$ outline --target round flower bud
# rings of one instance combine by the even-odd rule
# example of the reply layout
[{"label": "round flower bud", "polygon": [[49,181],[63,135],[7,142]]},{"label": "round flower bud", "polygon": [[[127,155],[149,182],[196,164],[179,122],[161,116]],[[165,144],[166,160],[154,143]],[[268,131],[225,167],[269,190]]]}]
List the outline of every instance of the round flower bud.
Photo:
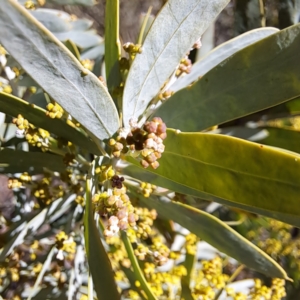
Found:
[{"label": "round flower bud", "polygon": [[149,164],[146,160],[141,160],[140,164],[141,164],[142,167],[146,168],[150,165]]},{"label": "round flower bud", "polygon": [[158,161],[154,161],[156,162],[151,163],[151,167],[154,169],[156,169],[160,166],[159,165]]}]

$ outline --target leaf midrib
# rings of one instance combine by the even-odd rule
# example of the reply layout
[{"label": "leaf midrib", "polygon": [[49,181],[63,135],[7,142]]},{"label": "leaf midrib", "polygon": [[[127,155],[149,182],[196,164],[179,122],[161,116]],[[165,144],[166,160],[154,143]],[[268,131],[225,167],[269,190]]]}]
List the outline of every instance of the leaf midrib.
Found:
[{"label": "leaf midrib", "polygon": [[[176,29],[171,36],[168,41],[160,52],[156,57],[146,76],[144,81],[139,90],[136,94],[135,97],[137,97],[132,115],[134,116],[136,112],[136,108],[139,101],[139,97],[141,92],[154,68],[157,62],[161,55],[165,50],[170,43],[174,36],[177,32],[178,30],[185,21],[194,11],[198,5],[201,0],[199,0],[191,12],[181,21]],[[166,5],[170,6],[170,5],[167,1]],[[177,21],[174,16],[174,20],[175,19],[177,23]]]},{"label": "leaf midrib", "polygon": [[[108,129],[104,124],[100,117],[89,101],[86,97],[81,91],[80,89],[77,89],[76,85],[75,85],[66,77],[65,76],[60,69],[56,68],[55,64],[53,64],[52,60],[49,60],[47,56],[46,57],[35,44],[31,42],[31,41],[17,23],[14,22],[14,17],[13,19],[9,13],[10,12],[9,8],[6,12],[9,17],[11,21],[11,24],[14,24],[22,34],[24,39],[26,39],[37,51],[54,69],[58,71],[67,82],[78,92],[86,102],[98,120],[101,124],[103,128],[106,132],[109,137],[111,134]],[[10,2],[26,19],[28,23],[28,19],[32,18],[33,23],[37,23],[35,25],[40,29],[41,29],[46,32],[46,28],[41,28],[41,25],[36,21],[34,17],[30,15],[30,17],[25,16],[16,4],[12,2]],[[50,36],[56,45],[59,46],[58,43],[57,45],[58,41],[51,32],[47,32],[47,36]],[[92,76],[91,75],[91,73],[83,68],[82,67],[82,72],[83,70],[90,73],[88,75]],[[72,59],[72,58],[73,57],[69,56],[71,60],[72,60],[77,64],[77,62]],[[44,39],[44,37],[41,38]]]}]

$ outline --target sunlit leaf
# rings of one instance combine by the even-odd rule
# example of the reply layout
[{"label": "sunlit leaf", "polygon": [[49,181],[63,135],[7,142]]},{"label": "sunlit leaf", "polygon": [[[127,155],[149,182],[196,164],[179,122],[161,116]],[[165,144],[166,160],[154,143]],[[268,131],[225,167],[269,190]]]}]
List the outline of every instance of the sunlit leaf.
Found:
[{"label": "sunlit leaf", "polygon": [[160,160],[160,166],[156,170],[146,169],[150,172],[160,175],[162,186],[179,192],[189,194],[207,200],[213,201],[247,210],[256,213],[275,218],[294,225],[299,226],[300,207],[298,206],[300,187],[300,155],[292,152],[287,153],[281,150],[227,136],[204,133],[177,133],[173,130],[168,130],[168,136],[166,140],[166,148]]},{"label": "sunlit leaf", "polygon": [[16,2],[12,0],[0,0],[0,42],[19,63],[24,69],[47,93],[84,126],[97,137],[104,140],[114,134],[119,127],[119,118],[114,104],[109,94],[98,78],[83,67],[64,45],[59,42],[50,32],[34,19],[28,11]]},{"label": "sunlit leaf", "polygon": [[155,114],[163,119],[167,126],[185,131],[197,131],[241,117],[295,98],[300,96],[300,66],[294,62],[299,60],[300,46],[300,23],[270,36],[238,52],[207,73],[198,81],[190,87],[179,91],[158,108]]},{"label": "sunlit leaf", "polygon": [[235,53],[244,48],[266,37],[279,31],[277,28],[266,27],[253,30],[245,33],[220,45],[211,51],[194,64],[193,64],[192,68],[191,73],[184,76],[178,79],[169,89],[174,92],[186,87],[194,82],[204,75],[220,63]]},{"label": "sunlit leaf", "polygon": [[147,35],[142,48],[142,53],[137,55],[132,64],[126,81],[123,98],[123,116],[124,126],[128,127],[130,118],[138,118],[144,111],[153,97],[157,94],[162,86],[175,70],[181,60],[200,37],[208,26],[216,17],[229,1],[225,0],[212,1],[206,0],[169,0],[164,6],[154,21]]}]

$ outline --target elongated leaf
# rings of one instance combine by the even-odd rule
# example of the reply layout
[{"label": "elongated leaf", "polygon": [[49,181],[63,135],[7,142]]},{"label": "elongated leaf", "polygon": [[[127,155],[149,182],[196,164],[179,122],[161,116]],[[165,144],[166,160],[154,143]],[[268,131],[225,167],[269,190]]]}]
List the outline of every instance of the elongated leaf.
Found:
[{"label": "elongated leaf", "polygon": [[202,133],[178,133],[172,130],[168,130],[168,136],[166,140],[166,149],[160,160],[160,167],[155,170],[147,170],[161,176],[175,184],[175,192],[177,184],[189,189],[183,193],[192,194],[190,189],[198,191],[207,199],[209,194],[214,197],[210,200],[241,208],[254,212],[279,219],[285,219],[285,222],[300,224],[300,206],[298,205],[300,188],[300,156],[293,152],[288,153],[262,145],[222,135]]},{"label": "elongated leaf", "polygon": [[158,214],[162,217],[169,219],[171,219],[192,232],[219,250],[236,259],[250,268],[254,269],[268,276],[283,278],[288,278],[286,272],[272,259],[265,253],[230,227],[217,218],[207,213],[188,206],[186,205],[169,201],[165,201],[152,198],[150,204],[148,199],[141,200],[146,204],[157,210]]},{"label": "elongated leaf", "polygon": [[272,35],[238,52],[223,62],[206,74],[190,88],[183,89],[177,92],[156,111],[155,115],[159,116],[166,122],[167,126],[186,131],[197,131],[270,107],[300,96],[300,65],[295,63],[300,58],[300,24]]},{"label": "elongated leaf", "polygon": [[68,40],[72,40],[79,48],[84,49],[85,49],[96,46],[102,43],[103,41],[104,40],[93,31],[78,31],[74,30],[72,31],[57,33],[55,33],[55,35],[59,40],[64,42]]},{"label": "elongated leaf", "polygon": [[244,48],[258,41],[279,31],[278,29],[270,27],[266,27],[264,28],[256,29],[245,33],[220,45],[211,51],[192,66],[192,72],[178,79],[169,89],[175,92],[190,85],[216,66],[223,61],[235,53]]},{"label": "elongated leaf", "polygon": [[106,89],[97,78],[97,77],[84,68],[70,52],[45,28],[32,17],[29,12],[16,2],[12,0],[0,0],[0,42],[20,64],[29,75],[33,77],[38,84],[57,102],[98,138],[103,139],[108,138],[115,133],[119,126],[118,114],[111,98]]},{"label": "elongated leaf", "polygon": [[29,103],[21,99],[5,93],[0,93],[0,111],[11,116],[16,117],[19,113],[31,123],[36,126],[40,127],[53,133],[60,137],[64,138],[81,147],[93,153],[100,155],[99,149],[97,147],[91,140],[82,133],[76,129],[70,126],[65,122],[59,119],[52,119],[46,116],[46,111],[38,106],[33,106]]},{"label": "elongated leaf", "polygon": [[[61,16],[65,13],[63,12],[58,10],[48,9],[37,9],[32,11],[31,10],[31,14],[49,30],[52,32],[63,32],[68,31],[73,28],[72,27],[71,23],[66,19]],[[71,15],[70,17],[69,21],[70,19],[71,21]]]},{"label": "elongated leaf", "polygon": [[212,202],[216,202],[225,205],[236,208],[256,214],[268,217],[279,220],[286,223],[291,224],[297,227],[300,227],[300,218],[297,216],[280,212],[281,211],[272,211],[258,207],[253,206],[248,204],[245,204],[229,201],[223,198],[217,197],[210,194],[206,193],[200,191],[182,184],[180,184],[160,175],[152,173],[140,167],[138,163],[132,159],[128,159],[134,164],[127,167],[123,170],[124,174],[128,175],[134,178],[138,178],[145,182],[150,182],[158,186],[166,188],[172,191],[175,191],[179,193],[189,195],[194,197],[194,202],[193,206],[198,208],[198,203],[201,204],[204,200]]},{"label": "elongated leaf", "polygon": [[65,45],[76,58],[80,61],[80,53],[77,47],[73,41],[69,40],[68,39],[65,43]]},{"label": "elongated leaf", "polygon": [[34,152],[17,151],[10,149],[6,148],[1,150],[0,151],[0,173],[14,173],[28,171],[33,172],[42,172],[43,168],[47,168],[53,171],[64,171],[66,166],[64,165],[62,156],[54,155],[46,153]]},{"label": "elongated leaf", "polygon": [[206,0],[169,0],[165,5],[153,23],[147,35],[143,45],[142,53],[137,55],[130,69],[125,86],[123,98],[123,116],[124,126],[128,127],[130,118],[138,118],[144,111],[153,97],[157,94],[164,83],[171,75],[181,60],[200,37],[209,25],[229,1],[225,0],[212,1]]},{"label": "elongated leaf", "polygon": [[118,292],[115,284],[114,277],[112,270],[111,265],[102,243],[99,234],[99,232],[96,226],[92,209],[92,204],[91,187],[90,180],[87,180],[86,197],[86,205],[84,217],[84,230],[85,244],[89,267],[91,272],[94,284],[94,287],[97,293],[99,299],[104,299],[119,300],[120,296]]},{"label": "elongated leaf", "polygon": [[125,231],[121,231],[121,238],[123,242],[129,259],[137,281],[139,281],[139,282],[141,286],[141,290],[147,295],[147,299],[151,300],[155,300],[157,299],[153,293],[153,292],[147,282],[139,265],[137,258],[135,254],[129,238],[128,237]]},{"label": "elongated leaf", "polygon": [[289,150],[295,152],[300,153],[300,131],[278,128],[267,127],[263,129],[259,128],[255,129],[242,127],[230,127],[228,128],[220,129],[219,132],[223,134],[258,142],[262,144],[273,146]]},{"label": "elongated leaf", "polygon": [[97,58],[101,58],[104,54],[104,43],[103,43],[88,50],[83,53],[82,52],[81,59],[87,59],[96,60]]},{"label": "elongated leaf", "polygon": [[[105,19],[105,64],[107,85],[109,90],[112,94],[113,89],[119,86],[121,82],[121,78],[120,71],[119,61],[121,53],[119,37],[119,0],[112,0],[106,2]],[[117,106],[117,101],[115,101],[115,102]]]}]

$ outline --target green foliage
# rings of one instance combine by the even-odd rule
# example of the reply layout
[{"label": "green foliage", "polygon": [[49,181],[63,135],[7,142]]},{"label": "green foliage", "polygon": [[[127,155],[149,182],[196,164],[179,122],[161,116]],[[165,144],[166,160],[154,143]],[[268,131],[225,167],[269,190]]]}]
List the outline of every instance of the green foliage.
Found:
[{"label": "green foliage", "polygon": [[[297,283],[300,277],[297,267],[299,237],[292,237],[293,226],[300,227],[300,213],[298,202],[300,191],[299,123],[300,71],[298,64],[300,49],[300,24],[279,31],[274,28],[255,29],[221,45],[193,65],[188,52],[200,46],[199,38],[229,1],[185,0],[168,0],[151,25],[152,16],[147,16],[141,28],[139,44],[127,43],[123,47],[127,55],[122,58],[119,42],[119,1],[107,1],[105,43],[91,28],[89,20],[73,20],[68,14],[42,8],[42,1],[25,1],[24,6],[13,0],[0,0],[0,111],[6,115],[0,127],[0,172],[7,175],[9,188],[13,190],[17,204],[12,217],[4,213],[0,213],[0,296],[14,299],[53,299],[57,298],[104,299],[202,299],[261,297],[281,299],[285,296],[284,280],[294,279]],[[232,282],[246,267],[253,270],[250,277],[275,277],[269,286],[253,280],[251,289],[242,294],[232,290]],[[196,251],[205,241],[216,248],[217,253],[209,260]],[[93,5],[93,1],[58,1],[62,4]],[[174,265],[169,270],[161,270],[170,258]],[[179,247],[175,240],[181,236],[183,241]],[[102,68],[104,49],[106,69]],[[276,243],[273,231],[279,229]],[[99,74],[101,68],[108,83]],[[264,16],[259,16],[261,25]]]}]

